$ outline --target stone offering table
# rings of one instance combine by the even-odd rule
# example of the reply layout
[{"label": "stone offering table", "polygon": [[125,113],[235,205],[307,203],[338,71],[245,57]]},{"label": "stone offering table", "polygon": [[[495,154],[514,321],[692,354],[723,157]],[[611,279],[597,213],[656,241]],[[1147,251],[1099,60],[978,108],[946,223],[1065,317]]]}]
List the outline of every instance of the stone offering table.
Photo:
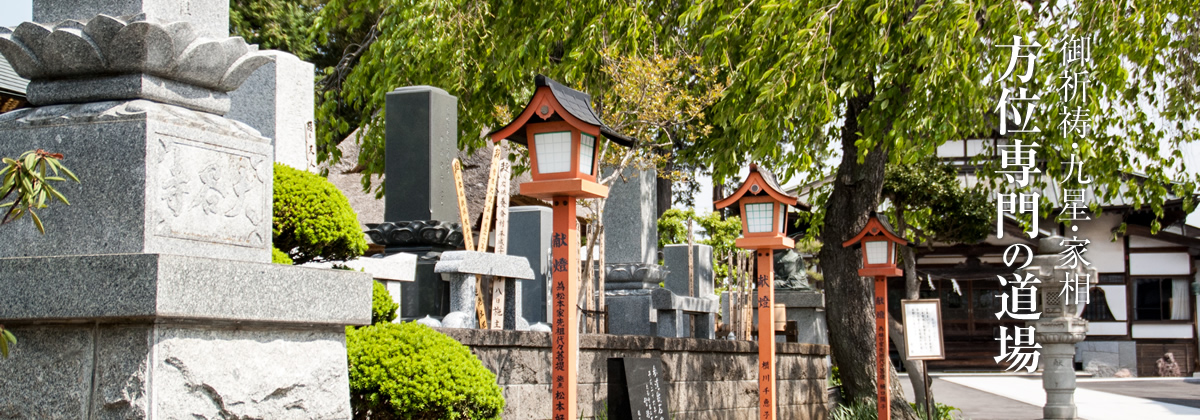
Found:
[{"label": "stone offering table", "polygon": [[[474,251],[447,251],[442,254],[434,269],[436,273],[442,274],[450,283],[450,312],[442,319],[442,326],[450,328],[478,328],[478,320],[476,316],[476,301],[475,276],[482,275],[519,279],[532,279],[534,274],[527,259],[522,257]],[[518,315],[514,312],[520,308],[506,306],[506,318]],[[528,329],[527,323],[519,326],[515,329]],[[519,316],[516,319],[519,325],[522,320]]]}]

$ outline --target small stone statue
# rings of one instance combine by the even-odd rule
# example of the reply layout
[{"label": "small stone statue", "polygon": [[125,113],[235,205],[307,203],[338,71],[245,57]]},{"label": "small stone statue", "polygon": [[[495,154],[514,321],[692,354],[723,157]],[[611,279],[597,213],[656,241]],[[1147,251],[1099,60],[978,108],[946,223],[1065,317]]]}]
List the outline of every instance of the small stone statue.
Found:
[{"label": "small stone statue", "polygon": [[803,259],[798,252],[793,249],[776,252],[774,258],[774,288],[778,290],[812,290],[812,286],[808,282],[807,270]]},{"label": "small stone statue", "polygon": [[1176,377],[1181,376],[1180,367],[1171,352],[1166,352],[1163,357],[1157,360],[1156,363],[1157,370],[1160,377]]}]

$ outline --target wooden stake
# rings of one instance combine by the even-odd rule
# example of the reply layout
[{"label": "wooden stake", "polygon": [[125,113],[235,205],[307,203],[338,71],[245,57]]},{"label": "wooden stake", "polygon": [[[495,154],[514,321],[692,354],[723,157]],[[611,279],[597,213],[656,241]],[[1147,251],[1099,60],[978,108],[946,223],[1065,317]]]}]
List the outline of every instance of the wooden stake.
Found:
[{"label": "wooden stake", "polygon": [[688,296],[695,297],[695,273],[693,247],[694,249],[693,219],[689,218],[687,228],[687,241],[688,275],[687,279],[688,289]]},{"label": "wooden stake", "polygon": [[[507,254],[507,246],[509,214],[509,204],[511,163],[506,159],[501,159],[497,182],[496,204],[496,235],[494,252],[498,254]],[[504,329],[505,318],[506,290],[508,279],[500,277],[495,277],[492,282],[492,304],[491,329],[498,330]],[[502,141],[497,150],[505,147],[506,141]]]},{"label": "wooden stake", "polygon": [[464,239],[465,249],[470,250],[474,249],[471,221],[469,215],[469,209],[467,204],[462,172],[462,167],[458,158],[452,161],[452,167],[456,190],[459,210],[461,228]]},{"label": "wooden stake", "polygon": [[493,156],[491,162],[487,187],[487,193],[481,221],[481,230],[478,251],[486,252],[488,247],[488,239],[496,196],[496,182],[499,170],[501,153],[501,148],[498,144],[494,149]]}]

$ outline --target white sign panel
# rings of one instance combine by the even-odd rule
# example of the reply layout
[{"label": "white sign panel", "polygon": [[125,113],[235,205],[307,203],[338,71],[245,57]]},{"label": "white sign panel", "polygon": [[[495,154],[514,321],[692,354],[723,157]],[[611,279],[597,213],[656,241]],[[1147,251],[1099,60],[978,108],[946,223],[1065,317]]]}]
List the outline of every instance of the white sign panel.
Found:
[{"label": "white sign panel", "polygon": [[902,305],[906,356],[906,360],[940,360],[945,358],[942,333],[939,299],[918,299],[916,300],[901,300]]}]

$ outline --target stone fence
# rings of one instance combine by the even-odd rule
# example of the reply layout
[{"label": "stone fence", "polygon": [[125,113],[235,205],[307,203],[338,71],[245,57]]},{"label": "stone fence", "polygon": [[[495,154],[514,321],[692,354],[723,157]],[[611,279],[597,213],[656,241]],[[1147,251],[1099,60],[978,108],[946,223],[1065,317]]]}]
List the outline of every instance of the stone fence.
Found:
[{"label": "stone fence", "polygon": [[[580,335],[578,386],[580,402],[579,412],[583,419],[592,419],[606,410],[607,392],[607,359],[614,357],[652,357],[662,359],[669,392],[669,411],[673,419],[751,420],[757,418],[757,347],[755,342],[623,335],[588,335]],[[550,419],[550,392],[551,370],[550,338],[549,333],[441,328],[439,331],[470,347],[488,369],[496,374],[506,402],[503,418],[507,420]],[[827,368],[825,356],[829,353],[829,346],[797,343],[776,343],[777,364],[778,418],[796,420],[823,420],[827,418]]]}]

